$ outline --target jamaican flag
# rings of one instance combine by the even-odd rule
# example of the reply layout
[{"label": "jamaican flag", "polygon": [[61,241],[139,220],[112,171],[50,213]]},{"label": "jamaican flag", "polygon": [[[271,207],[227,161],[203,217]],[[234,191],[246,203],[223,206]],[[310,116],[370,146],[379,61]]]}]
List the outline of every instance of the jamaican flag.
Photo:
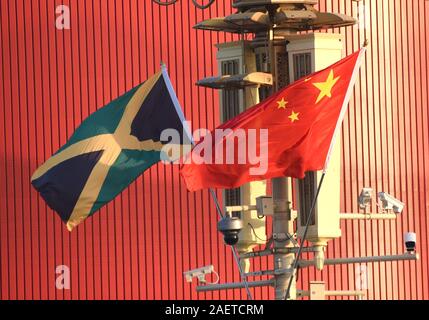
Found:
[{"label": "jamaican flag", "polygon": [[[70,231],[80,223],[118,195],[141,174],[156,163],[166,159],[173,161],[171,151],[178,146],[182,151],[191,145],[191,138],[182,111],[165,67],[162,70],[143,83],[97,111],[86,119],[62,148],[36,170],[32,178],[32,183],[51,209],[57,212]],[[178,139],[163,142],[161,136],[168,130],[175,130],[180,134]]]}]

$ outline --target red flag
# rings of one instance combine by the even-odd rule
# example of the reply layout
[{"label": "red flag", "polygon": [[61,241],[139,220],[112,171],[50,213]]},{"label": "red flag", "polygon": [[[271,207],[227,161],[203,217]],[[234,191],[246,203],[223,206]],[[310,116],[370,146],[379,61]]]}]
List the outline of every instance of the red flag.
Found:
[{"label": "red flag", "polygon": [[[365,48],[333,65],[296,82],[219,127],[217,131],[227,129],[226,135],[216,137],[215,133],[203,139],[188,156],[181,173],[189,190],[194,191],[206,188],[235,188],[249,182],[285,176],[303,179],[307,171],[326,170],[331,152],[335,142],[335,137],[340,129],[354,87]],[[256,166],[248,151],[253,148],[259,151],[259,159],[266,162],[266,171],[259,163],[259,170],[254,170]],[[244,131],[248,140],[244,146],[237,133]],[[234,155],[233,161],[225,161],[224,156],[229,153]],[[227,139],[232,139],[233,143],[226,143]],[[242,162],[244,155],[247,160]]]}]

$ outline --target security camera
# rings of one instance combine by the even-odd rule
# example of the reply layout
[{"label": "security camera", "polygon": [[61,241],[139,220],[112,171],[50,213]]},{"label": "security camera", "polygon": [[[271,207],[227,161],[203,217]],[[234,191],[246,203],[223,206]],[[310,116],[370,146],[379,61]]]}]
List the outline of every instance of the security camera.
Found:
[{"label": "security camera", "polygon": [[382,203],[382,205],[383,209],[388,210],[393,210],[393,212],[398,214],[402,212],[405,204],[400,201],[392,196],[384,192],[380,192],[379,194],[378,192],[378,197]]},{"label": "security camera", "polygon": [[206,283],[205,276],[214,272],[214,267],[213,265],[209,265],[204,267],[188,271],[184,272],[184,275],[187,282],[192,282],[193,278],[198,278],[198,281],[202,283]]},{"label": "security camera", "polygon": [[404,239],[405,245],[408,252],[414,252],[416,247],[416,242],[417,238],[416,237],[416,233],[410,232],[409,232],[405,234]]},{"label": "security camera", "polygon": [[365,209],[370,203],[371,202],[373,189],[371,188],[363,188],[359,196],[359,206],[361,209]]},{"label": "security camera", "polygon": [[221,219],[218,223],[217,228],[219,232],[223,233],[224,237],[224,241],[227,245],[231,245],[232,246],[236,245],[239,239],[238,236],[239,232],[243,229],[243,222],[240,218],[236,217],[232,217],[228,215],[227,215]]}]

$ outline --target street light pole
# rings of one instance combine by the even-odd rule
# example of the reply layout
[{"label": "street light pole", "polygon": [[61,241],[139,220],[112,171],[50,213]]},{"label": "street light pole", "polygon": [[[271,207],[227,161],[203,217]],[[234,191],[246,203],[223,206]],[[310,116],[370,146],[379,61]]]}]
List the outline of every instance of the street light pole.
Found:
[{"label": "street light pole", "polygon": [[[277,178],[272,180],[273,192],[273,198],[275,205],[275,209],[273,219],[273,231],[274,249],[281,249],[293,247],[293,244],[290,238],[294,233],[294,227],[291,206],[291,193],[289,179],[287,178]],[[295,253],[285,253],[285,250],[276,250],[274,257],[274,269],[277,270],[291,268],[295,259]],[[287,289],[287,287],[293,274],[291,273],[275,274],[275,296],[276,300],[283,300]],[[295,301],[296,298],[296,281],[293,281],[290,291],[290,298]]]},{"label": "street light pole", "polygon": [[[275,205],[272,227],[273,240],[275,249],[281,249],[293,247],[293,243],[289,237],[295,233],[294,228],[291,204],[292,206],[291,178],[273,178],[272,183],[273,200]],[[275,26],[272,21],[268,36],[269,48],[269,57],[271,73],[273,78],[273,94],[279,90],[279,82],[277,69],[274,30]],[[275,300],[283,300],[292,274],[288,273],[276,274],[274,275]],[[276,250],[274,257],[274,270],[278,270],[291,268],[294,262],[295,257],[295,253],[280,253],[286,250]],[[296,282],[294,281],[290,291],[290,298],[296,300]]]}]

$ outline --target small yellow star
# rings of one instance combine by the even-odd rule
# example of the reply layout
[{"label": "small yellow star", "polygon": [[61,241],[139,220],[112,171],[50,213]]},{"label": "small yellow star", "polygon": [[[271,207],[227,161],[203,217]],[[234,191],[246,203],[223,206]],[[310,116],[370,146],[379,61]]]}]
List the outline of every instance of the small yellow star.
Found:
[{"label": "small yellow star", "polygon": [[341,77],[338,77],[334,79],[334,74],[333,70],[331,70],[327,79],[325,82],[315,83],[312,84],[321,91],[317,99],[316,104],[319,102],[326,96],[330,98],[332,97],[331,91],[334,86],[340,78]]},{"label": "small yellow star", "polygon": [[293,124],[294,122],[299,120],[299,117],[298,117],[300,113],[295,113],[293,110],[291,114],[289,117],[289,118]]},{"label": "small yellow star", "polygon": [[278,109],[286,109],[286,106],[288,103],[289,102],[284,99],[286,98],[281,98],[283,99],[277,102],[278,106]]}]

